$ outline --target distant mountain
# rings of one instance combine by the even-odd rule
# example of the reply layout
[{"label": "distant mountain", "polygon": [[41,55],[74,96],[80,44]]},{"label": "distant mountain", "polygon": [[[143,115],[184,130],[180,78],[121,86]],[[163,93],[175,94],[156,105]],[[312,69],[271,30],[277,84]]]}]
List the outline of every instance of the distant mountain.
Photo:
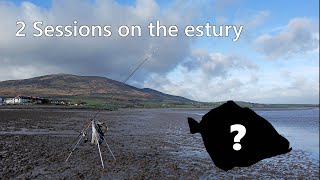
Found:
[{"label": "distant mountain", "polygon": [[118,91],[110,101],[115,101],[122,104],[147,103],[172,103],[174,104],[185,103],[189,104],[195,102],[186,98],[167,94],[148,88],[142,89],[127,85],[117,81],[103,77],[93,76],[81,76],[66,74],[55,74],[53,75],[49,75],[20,80],[12,80],[0,82],[0,97],[11,97],[19,95],[27,96],[70,99],[75,99],[79,101],[86,101],[94,103],[101,103],[108,99],[117,89]]},{"label": "distant mountain", "polygon": [[[55,74],[53,75],[49,75],[20,80],[12,80],[0,82],[0,97],[14,97],[19,95],[24,96],[42,97],[54,100],[65,100],[74,103],[83,103],[87,106],[94,107],[101,107],[101,105],[108,101],[109,103],[108,107],[112,108],[115,107],[177,107],[210,108],[217,107],[225,102],[196,102],[183,97],[166,94],[152,89],[146,88],[140,89],[108,78],[95,76],[82,76],[66,74]],[[310,107],[319,107],[319,104],[262,104],[240,101],[235,102],[243,107],[260,108],[267,108]],[[116,94],[113,93],[118,90]]]}]

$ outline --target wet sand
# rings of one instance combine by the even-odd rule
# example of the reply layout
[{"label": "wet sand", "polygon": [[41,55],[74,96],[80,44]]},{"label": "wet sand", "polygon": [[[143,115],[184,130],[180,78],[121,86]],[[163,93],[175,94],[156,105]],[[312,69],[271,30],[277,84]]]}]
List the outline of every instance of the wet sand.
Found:
[{"label": "wet sand", "polygon": [[[104,122],[110,127],[106,135],[107,141],[117,160],[115,162],[104,143],[101,148],[106,168],[102,169],[97,147],[82,141],[67,163],[65,161],[68,155],[70,146],[90,118],[94,115],[95,111],[82,109],[0,109],[0,170],[0,176],[4,179],[124,179],[228,179],[236,178],[245,179],[319,179],[319,161],[311,158],[302,150],[294,149],[289,153],[264,160],[250,167],[240,168],[235,168],[227,172],[221,170],[215,167],[204,147],[200,134],[190,135],[186,117],[189,116],[200,119],[201,115],[189,114],[185,110],[169,109],[145,109],[106,111],[101,114],[99,121]],[[89,140],[91,135],[87,134]]]}]

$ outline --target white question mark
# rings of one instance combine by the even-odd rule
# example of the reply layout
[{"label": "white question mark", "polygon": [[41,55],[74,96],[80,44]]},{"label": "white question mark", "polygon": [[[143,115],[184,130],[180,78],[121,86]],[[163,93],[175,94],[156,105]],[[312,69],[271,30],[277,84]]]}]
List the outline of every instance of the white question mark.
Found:
[{"label": "white question mark", "polygon": [[233,147],[234,150],[239,151],[242,147],[240,143],[240,140],[244,137],[246,133],[246,129],[245,126],[244,126],[240,124],[233,124],[235,125],[231,125],[230,128],[231,134],[234,131],[238,131],[238,133],[234,138],[234,142],[238,142],[234,144]]}]

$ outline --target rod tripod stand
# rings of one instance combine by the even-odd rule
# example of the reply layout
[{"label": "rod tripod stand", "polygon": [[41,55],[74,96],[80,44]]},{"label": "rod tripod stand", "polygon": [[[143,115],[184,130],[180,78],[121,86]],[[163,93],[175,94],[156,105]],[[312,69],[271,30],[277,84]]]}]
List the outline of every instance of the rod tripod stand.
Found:
[{"label": "rod tripod stand", "polygon": [[[95,120],[93,119],[92,118],[91,122],[87,123],[85,127],[81,132],[77,138],[77,143],[73,146],[72,150],[69,154],[65,162],[67,162],[71,156],[72,154],[76,149],[76,148],[84,137],[85,137],[87,133],[86,133],[91,123],[92,125],[92,131],[94,131],[93,129],[96,127],[100,129],[98,130],[102,132],[99,126],[95,126],[96,124]],[[95,141],[98,147],[101,163],[101,164],[104,169],[104,164],[103,159],[101,154],[100,143],[97,136],[95,136]],[[114,159],[115,161],[116,159],[113,154],[113,153],[110,148],[104,136],[105,135],[99,135],[101,136],[103,140],[106,144],[111,154]]]},{"label": "rod tripod stand", "polygon": [[[99,140],[96,134],[92,139],[92,141],[95,141],[98,147],[99,152],[102,166],[104,169],[104,165],[101,153],[100,146],[100,142],[101,144],[104,140],[108,148],[114,159],[115,161],[116,159],[113,154],[99,126],[96,125],[95,119],[99,117],[100,112],[104,109],[109,102],[120,89],[121,88],[117,88],[108,99],[104,105],[96,112],[91,121],[93,131],[98,129],[100,133],[98,133],[99,135]],[[75,150],[78,145],[82,139],[82,138],[86,136],[86,132],[90,125],[90,121],[81,132],[76,139],[72,144],[78,139],[77,143],[75,144],[66,160],[66,163],[70,157]],[[136,71],[159,49],[157,47],[152,53],[152,54],[147,57],[134,69],[122,83],[125,84]],[[95,140],[94,138],[95,136]],[[101,139],[102,137],[102,141]]]}]

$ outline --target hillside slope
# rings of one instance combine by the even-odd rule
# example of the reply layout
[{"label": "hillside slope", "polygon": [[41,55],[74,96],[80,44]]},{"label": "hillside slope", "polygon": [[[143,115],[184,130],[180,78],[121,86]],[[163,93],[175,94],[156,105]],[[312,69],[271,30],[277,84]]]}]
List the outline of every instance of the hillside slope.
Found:
[{"label": "hillside slope", "polygon": [[19,95],[40,97],[57,98],[65,98],[70,99],[74,98],[78,100],[84,99],[90,101],[95,100],[102,102],[110,97],[117,89],[118,91],[111,100],[124,103],[142,103],[146,102],[167,103],[190,103],[195,102],[182,97],[169,95],[152,89],[141,89],[113,80],[104,77],[92,76],[81,76],[66,74],[56,74],[54,75],[49,75],[20,80],[13,80],[0,82],[0,97],[11,97]]}]

